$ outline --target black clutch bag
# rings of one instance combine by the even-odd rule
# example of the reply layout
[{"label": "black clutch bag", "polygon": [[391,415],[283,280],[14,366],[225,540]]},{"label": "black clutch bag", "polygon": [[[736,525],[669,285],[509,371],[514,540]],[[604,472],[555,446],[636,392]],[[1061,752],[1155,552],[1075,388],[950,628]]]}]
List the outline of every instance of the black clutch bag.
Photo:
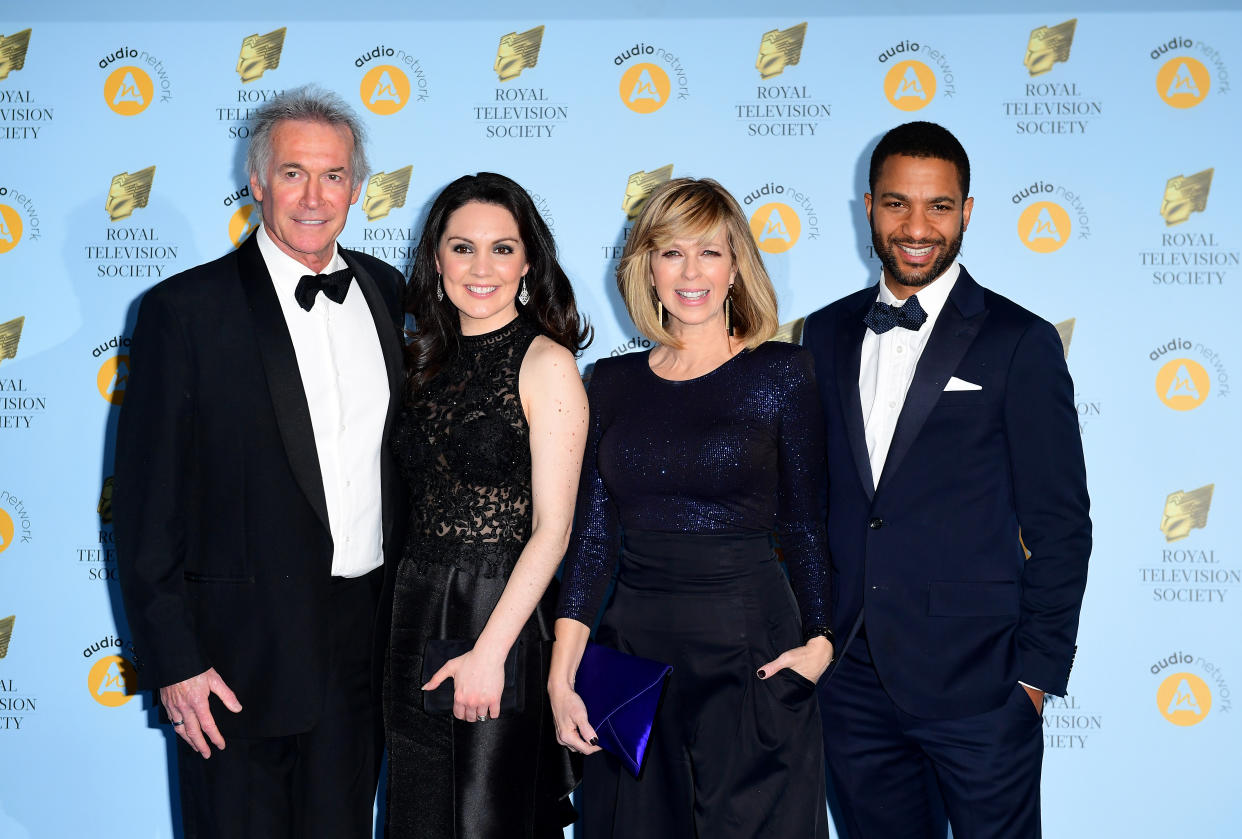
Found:
[{"label": "black clutch bag", "polygon": [[[520,639],[510,649],[504,663],[504,685],[500,702],[500,716],[512,716],[522,712],[524,704],[520,681],[517,677],[519,660],[523,645]],[[446,662],[473,649],[475,641],[463,639],[432,639],[427,641],[423,659],[422,679],[425,684]],[[449,677],[435,690],[423,691],[424,711],[429,714],[452,714],[454,700],[454,681]]]}]

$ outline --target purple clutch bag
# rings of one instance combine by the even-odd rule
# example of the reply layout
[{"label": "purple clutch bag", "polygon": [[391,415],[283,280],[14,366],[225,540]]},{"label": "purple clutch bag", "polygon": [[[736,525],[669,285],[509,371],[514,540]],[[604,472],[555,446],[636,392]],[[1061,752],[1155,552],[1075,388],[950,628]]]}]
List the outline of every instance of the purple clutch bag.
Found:
[{"label": "purple clutch bag", "polygon": [[640,773],[664,683],[673,668],[669,665],[620,652],[604,646],[588,642],[575,678],[575,689],[585,704],[590,724],[596,732],[600,746],[618,757],[636,778]]}]

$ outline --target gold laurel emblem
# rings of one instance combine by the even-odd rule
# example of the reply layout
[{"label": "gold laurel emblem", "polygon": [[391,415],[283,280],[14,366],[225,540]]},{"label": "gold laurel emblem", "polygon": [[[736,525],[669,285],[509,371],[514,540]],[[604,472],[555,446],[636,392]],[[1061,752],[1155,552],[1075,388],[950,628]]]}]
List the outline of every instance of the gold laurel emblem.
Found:
[{"label": "gold laurel emblem", "polygon": [[378,172],[369,179],[361,207],[370,223],[387,216],[392,209],[404,207],[412,173],[412,165],[408,165],[388,173]]},{"label": "gold laurel emblem", "polygon": [[1062,344],[1065,358],[1068,359],[1069,352],[1076,320],[1075,318],[1071,318],[1054,325],[1057,331]]},{"label": "gold laurel emblem", "polygon": [[236,68],[242,83],[248,83],[261,77],[267,70],[278,68],[286,34],[287,27],[282,27],[264,35],[252,34],[243,39]]},{"label": "gold laurel emblem", "polygon": [[524,69],[536,67],[545,28],[542,24],[522,33],[512,32],[501,37],[493,69],[497,73],[499,81],[506,82],[519,76]]},{"label": "gold laurel emblem", "polygon": [[9,73],[23,68],[32,32],[31,27],[8,36],[0,36],[0,80],[6,79]]},{"label": "gold laurel emblem", "polygon": [[98,504],[97,511],[102,524],[112,524],[112,502],[114,482],[114,476],[108,476],[105,480],[102,487],[100,498]]},{"label": "gold laurel emblem", "polygon": [[782,73],[786,66],[791,66],[799,63],[808,24],[803,22],[784,30],[775,29],[764,33],[761,38],[758,56],[755,65],[762,79],[766,80]]},{"label": "gold laurel emblem", "polygon": [[154,165],[132,173],[124,172],[117,175],[112,179],[105,205],[105,210],[109,215],[112,222],[127,218],[137,209],[147,207],[156,167]]},{"label": "gold laurel emblem", "polygon": [[18,347],[24,324],[25,316],[20,316],[0,325],[0,363],[5,359],[11,359],[16,357]]},{"label": "gold laurel emblem", "polygon": [[674,164],[669,164],[649,172],[641,170],[630,175],[626,185],[625,193],[622,204],[622,209],[626,212],[627,220],[632,220],[637,218],[651,193],[657,186],[671,179]]},{"label": "gold laurel emblem", "polygon": [[770,340],[784,342],[794,344],[801,344],[803,330],[806,318],[802,317],[781,325]]},{"label": "gold laurel emblem", "polygon": [[1192,529],[1205,529],[1215,484],[1210,484],[1191,491],[1176,491],[1167,496],[1160,527],[1166,538],[1166,542],[1173,542],[1186,538]]},{"label": "gold laurel emblem", "polygon": [[1032,77],[1037,76],[1050,71],[1055,63],[1068,61],[1076,26],[1076,17],[1052,27],[1042,26],[1031,31],[1028,42],[1024,65]]},{"label": "gold laurel emblem", "polygon": [[1190,176],[1175,176],[1167,181],[1160,212],[1166,222],[1166,226],[1174,226],[1187,220],[1192,212],[1204,212],[1215,168],[1210,168]]},{"label": "gold laurel emblem", "polygon": [[11,615],[0,620],[0,659],[4,659],[7,655],[15,622],[15,615]]}]

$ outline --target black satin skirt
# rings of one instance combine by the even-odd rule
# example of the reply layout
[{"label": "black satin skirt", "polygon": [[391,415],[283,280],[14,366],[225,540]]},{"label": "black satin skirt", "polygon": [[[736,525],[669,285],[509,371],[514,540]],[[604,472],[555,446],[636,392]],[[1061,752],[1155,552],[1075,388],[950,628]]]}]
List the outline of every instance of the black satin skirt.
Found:
[{"label": "black satin skirt", "polygon": [[575,818],[568,796],[578,781],[578,759],[557,743],[546,689],[557,595],[555,580],[519,636],[518,677],[522,682],[523,710],[484,722],[462,722],[449,715],[425,714],[421,692],[424,648],[428,639],[477,639],[502,593],[522,545],[438,546],[432,542],[406,555],[397,570],[389,654],[384,677],[385,732],[388,752],[387,835],[393,839],[520,839],[524,837],[561,837],[563,828]]},{"label": "black satin skirt", "polygon": [[802,644],[799,614],[786,577],[773,552],[769,534],[675,534],[627,531],[614,593],[597,634],[597,641],[628,653],[667,662],[674,667],[655,721],[643,772],[637,780],[612,756],[602,752],[587,758],[579,802],[583,817],[577,839],[640,837],[650,839],[790,837],[828,839],[820,717],[814,684],[788,668],[760,681],[755,671],[785,650]]}]

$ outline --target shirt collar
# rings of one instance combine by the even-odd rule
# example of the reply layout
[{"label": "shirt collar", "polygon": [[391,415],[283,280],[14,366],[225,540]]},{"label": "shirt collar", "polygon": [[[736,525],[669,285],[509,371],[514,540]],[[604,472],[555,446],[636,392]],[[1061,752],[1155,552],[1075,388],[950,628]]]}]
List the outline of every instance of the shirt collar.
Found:
[{"label": "shirt collar", "polygon": [[[266,231],[265,226],[260,226],[256,234],[258,245],[269,273],[279,293],[292,295],[302,276],[315,273],[280,249]],[[321,273],[329,273],[347,267],[337,246],[333,258]]]},{"label": "shirt collar", "polygon": [[[930,283],[918,289],[917,296],[923,309],[927,314],[929,321],[934,322],[945,304],[960,274],[960,264],[955,260],[942,274]],[[880,279],[878,301],[893,305],[904,305],[904,301],[898,301],[884,281],[882,274]]]}]

